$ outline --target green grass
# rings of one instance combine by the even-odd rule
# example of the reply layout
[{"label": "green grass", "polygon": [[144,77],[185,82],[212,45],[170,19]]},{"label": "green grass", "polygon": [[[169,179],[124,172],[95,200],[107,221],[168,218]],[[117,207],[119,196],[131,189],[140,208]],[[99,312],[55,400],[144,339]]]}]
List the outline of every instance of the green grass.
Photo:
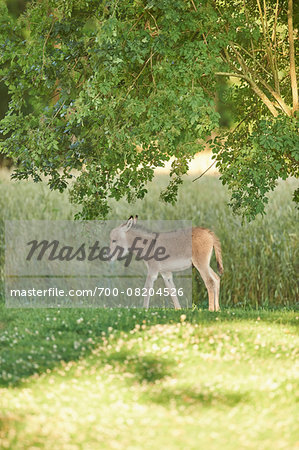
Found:
[{"label": "green grass", "polygon": [[299,342],[296,326],[299,317],[292,311],[247,311],[236,309],[215,313],[199,310],[181,312],[177,311],[78,310],[9,310],[2,307],[1,351],[2,385],[0,389],[0,447],[12,449],[54,448],[65,449],[89,449],[108,448],[149,449],[153,448],[188,449],[206,448],[211,449],[291,449],[295,447],[298,436],[296,400],[298,393],[298,370],[296,359]]},{"label": "green grass", "polygon": [[[212,228],[222,240],[225,271],[222,281],[221,297],[222,313],[207,312],[207,297],[203,285],[194,273],[193,299],[198,306],[186,311],[163,310],[89,309],[7,309],[0,298],[0,448],[15,449],[83,450],[112,449],[225,449],[295,449],[298,442],[298,332],[299,313],[294,311],[298,295],[296,284],[295,263],[298,252],[297,217],[291,199],[294,181],[281,184],[271,197],[267,216],[242,227],[240,220],[232,215],[224,203],[229,197],[216,178],[207,178],[193,184],[187,180],[181,191],[178,206],[166,206],[157,201],[159,191],[167,180],[160,178],[151,186],[148,198],[129,208],[124,201],[113,205],[111,217],[125,218],[133,212],[142,218],[163,219],[192,219],[195,224]],[[45,186],[28,183],[10,183],[3,179],[0,183],[0,207],[3,219],[71,219],[75,209],[67,202],[67,196],[49,192]],[[4,244],[2,238],[0,256],[2,269]]]}]

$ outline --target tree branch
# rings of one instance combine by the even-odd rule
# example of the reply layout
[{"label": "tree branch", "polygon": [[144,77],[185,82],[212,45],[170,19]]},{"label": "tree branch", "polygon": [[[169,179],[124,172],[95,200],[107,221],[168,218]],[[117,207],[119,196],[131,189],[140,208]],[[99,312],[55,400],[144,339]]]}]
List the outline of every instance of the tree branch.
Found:
[{"label": "tree branch", "polygon": [[269,35],[268,26],[267,15],[266,2],[267,1],[263,0],[264,8],[264,15],[261,7],[260,0],[256,0],[257,2],[263,32],[265,48],[266,52],[275,82],[275,88],[277,87],[278,79],[278,73],[276,72],[272,50],[271,41]]},{"label": "tree branch", "polygon": [[254,63],[260,67],[266,74],[271,76],[271,73],[267,71],[267,70],[260,62],[255,59],[255,55],[247,51],[242,45],[238,43],[234,43],[234,45],[238,46],[241,50],[254,60]]},{"label": "tree branch", "polygon": [[275,88],[278,93],[279,94],[280,94],[280,90],[278,73],[277,58],[277,43],[276,34],[277,26],[278,12],[279,0],[277,0],[274,14],[274,21],[273,28],[272,39],[274,47],[274,66],[277,76],[277,78],[275,78]]},{"label": "tree branch", "polygon": [[293,112],[298,111],[298,93],[296,73],[295,60],[294,40],[293,29],[293,0],[288,0],[288,24],[289,46],[290,68],[291,86],[292,90],[293,106]]},{"label": "tree branch", "polygon": [[135,78],[132,84],[129,88],[125,96],[124,100],[125,100],[131,91],[134,87],[137,81],[142,74],[147,65],[150,61],[152,61],[153,56],[158,52],[156,52],[152,53],[152,50],[151,53],[148,59],[147,60],[144,64],[141,70],[137,76]]},{"label": "tree branch", "polygon": [[244,78],[251,86],[252,90],[260,97],[263,102],[268,108],[274,117],[277,117],[278,113],[275,106],[274,105],[269,99],[265,93],[261,90],[253,79],[249,69],[244,61],[242,57],[236,49],[233,43],[230,43],[231,46],[236,56],[237,60],[241,67],[245,75]]},{"label": "tree branch", "polygon": [[256,94],[263,102],[267,107],[274,117],[278,117],[278,114],[277,110],[274,105],[269,99],[266,95],[249,76],[237,73],[216,72],[215,75],[237,77],[245,79],[250,85],[252,89]]},{"label": "tree branch", "polygon": [[[249,17],[248,12],[246,6],[246,0],[243,0],[243,5],[244,9],[247,22],[248,24],[249,22]],[[252,54],[253,59],[255,60],[255,50],[252,38],[250,38],[250,39]]]},{"label": "tree branch", "polygon": [[[233,43],[231,43],[233,49],[244,72],[251,75],[251,77],[255,76],[259,81],[268,91],[274,98],[277,102],[280,107],[288,116],[292,115],[291,111],[289,107],[285,102],[281,96],[279,92],[277,92],[265,81],[261,75],[247,65],[242,56],[235,48]],[[244,50],[243,48],[241,47]]]}]

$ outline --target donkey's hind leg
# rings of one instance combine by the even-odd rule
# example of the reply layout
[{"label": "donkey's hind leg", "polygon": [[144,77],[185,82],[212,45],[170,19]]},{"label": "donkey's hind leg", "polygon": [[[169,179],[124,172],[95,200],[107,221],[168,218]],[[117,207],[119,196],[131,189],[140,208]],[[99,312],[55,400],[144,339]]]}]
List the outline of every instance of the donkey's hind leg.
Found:
[{"label": "donkey's hind leg", "polygon": [[209,311],[219,311],[219,302],[220,280],[219,276],[211,269],[210,262],[214,247],[217,256],[216,260],[221,262],[221,255],[220,244],[215,235],[209,230],[201,228],[194,228],[192,232],[192,262],[193,264],[199,272],[204,282],[208,292],[209,302]]},{"label": "donkey's hind leg", "polygon": [[164,280],[164,282],[166,286],[169,290],[174,306],[175,309],[181,309],[181,307],[178,299],[176,293],[176,289],[175,285],[173,281],[173,277],[171,272],[161,272],[161,274]]},{"label": "donkey's hind leg", "polygon": [[214,297],[215,311],[219,311],[220,309],[219,303],[220,289],[220,279],[219,275],[214,272],[213,269],[210,268],[210,272],[213,276],[215,281],[214,293]]},{"label": "donkey's hind leg", "polygon": [[216,282],[214,277],[212,273],[211,274],[211,269],[208,265],[204,267],[205,268],[199,266],[194,260],[193,263],[196,268],[200,274],[204,282],[208,292],[209,306],[209,311],[215,311],[215,307],[216,289]]}]

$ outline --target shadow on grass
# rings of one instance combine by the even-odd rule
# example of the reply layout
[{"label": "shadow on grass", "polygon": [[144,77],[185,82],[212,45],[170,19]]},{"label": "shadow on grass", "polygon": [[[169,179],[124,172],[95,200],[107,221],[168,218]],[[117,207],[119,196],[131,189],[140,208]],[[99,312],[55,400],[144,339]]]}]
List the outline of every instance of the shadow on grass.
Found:
[{"label": "shadow on grass", "polygon": [[[146,323],[147,327],[159,324],[173,324],[179,322],[182,314],[186,315],[186,321],[198,324],[205,327],[216,326],[224,322],[256,321],[258,318],[269,323],[293,325],[298,324],[295,313],[239,310],[225,310],[220,313],[212,313],[198,309],[180,311],[160,309],[147,311],[143,310],[75,309],[8,309],[4,306],[4,302],[0,300],[0,387],[19,386],[34,374],[41,374],[60,365],[61,361],[68,362],[88,357],[93,349],[101,343],[103,335],[107,336],[111,332],[116,333],[123,332],[128,333],[138,324]],[[152,382],[169,375],[169,369],[172,363],[165,363],[152,357],[148,357],[140,361],[136,360],[129,362],[129,370],[136,373],[140,381]],[[127,355],[114,354],[109,356],[113,364],[123,364],[131,358]]]},{"label": "shadow on grass", "polygon": [[173,376],[175,370],[176,364],[174,360],[168,358],[167,361],[150,356],[141,356],[135,353],[123,351],[122,352],[110,354],[105,361],[115,369],[119,369],[123,372],[124,366],[126,372],[132,373],[132,377],[127,380],[130,385],[136,381],[142,384],[147,384],[151,386],[150,393],[144,393],[143,399],[146,403],[151,402],[167,407],[172,405],[173,403],[177,406],[186,406],[199,405],[207,407],[218,405],[233,407],[242,402],[246,402],[250,401],[250,395],[246,392],[222,391],[221,392],[213,391],[208,388],[202,389],[187,387],[160,387],[159,383],[155,385],[155,381],[161,381]]},{"label": "shadow on grass", "polygon": [[171,369],[174,367],[175,363],[173,360],[167,359],[167,361],[158,359],[151,355],[145,356],[140,356],[134,353],[120,352],[111,354],[107,357],[106,362],[114,367],[120,366],[133,375],[132,378],[137,379],[138,382],[143,383],[153,383],[158,380],[161,380],[168,376],[171,376]]},{"label": "shadow on grass", "polygon": [[247,393],[235,392],[223,392],[199,391],[188,388],[181,388],[169,389],[163,388],[160,392],[152,394],[146,398],[148,400],[163,406],[167,406],[175,403],[176,406],[186,406],[199,405],[207,407],[211,406],[220,405],[231,407],[233,407],[242,402],[247,402],[251,399]]}]

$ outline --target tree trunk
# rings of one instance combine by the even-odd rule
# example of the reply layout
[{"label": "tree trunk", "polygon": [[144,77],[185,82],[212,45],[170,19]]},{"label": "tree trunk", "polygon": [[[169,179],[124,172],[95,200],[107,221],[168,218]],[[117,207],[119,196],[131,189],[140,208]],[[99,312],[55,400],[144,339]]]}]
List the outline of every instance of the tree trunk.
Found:
[{"label": "tree trunk", "polygon": [[288,0],[288,26],[289,42],[290,64],[290,71],[291,83],[293,102],[293,113],[298,110],[298,93],[296,73],[295,60],[294,40],[293,29],[293,0]]}]

